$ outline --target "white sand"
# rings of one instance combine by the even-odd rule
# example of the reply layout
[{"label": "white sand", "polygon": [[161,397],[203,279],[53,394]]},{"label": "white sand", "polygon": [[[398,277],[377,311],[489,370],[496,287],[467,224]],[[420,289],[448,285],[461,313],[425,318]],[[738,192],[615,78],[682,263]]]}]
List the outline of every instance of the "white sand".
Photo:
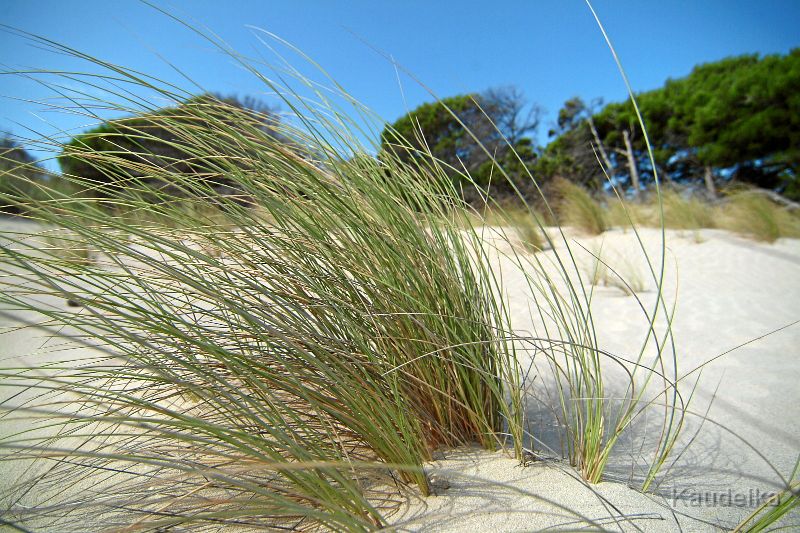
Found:
[{"label": "white sand", "polygon": [[[800,453],[800,324],[745,345],[705,366],[690,410],[703,414],[714,396],[707,420],[700,428],[700,417],[688,416],[677,463],[666,471],[656,494],[645,495],[627,486],[640,487],[641,469],[630,465],[644,463],[639,446],[643,438],[654,436],[639,423],[615,452],[607,476],[620,482],[586,486],[571,467],[562,462],[538,462],[524,469],[514,460],[481,451],[463,452],[430,465],[431,470],[450,480],[450,488],[404,509],[393,519],[401,529],[418,530],[486,532],[576,528],[578,518],[564,510],[574,510],[605,529],[656,531],[711,531],[735,526],[760,503],[759,496],[783,486],[780,475],[789,475]],[[698,234],[667,231],[668,255],[665,295],[678,306],[673,328],[681,375],[736,346],[755,339],[800,318],[800,240],[781,240],[773,244],[756,243],[722,231],[704,230]],[[620,356],[635,356],[642,344],[646,323],[636,300],[617,287],[596,287],[592,305],[600,347]],[[594,238],[576,237],[587,249],[597,251],[602,241],[602,256],[626,278],[638,269],[645,280],[646,268],[632,233],[615,230]],[[506,264],[505,275],[516,330],[534,330],[538,320],[529,313],[530,297],[525,279]],[[660,255],[660,231],[647,229],[640,231],[646,247],[656,261]],[[649,312],[655,300],[653,280],[639,296]],[[765,455],[771,466],[740,440],[713,422],[724,425]],[[587,253],[575,252],[577,263],[591,267],[595,260]],[[797,512],[785,521],[800,524]],[[693,383],[686,382],[681,389],[687,394]],[[544,437],[545,443],[555,448],[559,444]]]},{"label": "white sand", "polygon": [[[451,485],[426,499],[412,501],[391,519],[402,530],[492,532],[546,529],[573,529],[590,519],[596,526],[614,530],[673,531],[679,525],[685,530],[715,530],[713,524],[730,528],[753,510],[752,501],[741,505],[728,505],[726,498],[749,497],[778,488],[781,483],[779,474],[788,475],[800,450],[800,326],[793,326],[742,347],[710,363],[704,371],[691,408],[702,415],[715,395],[708,417],[734,431],[768,458],[773,467],[727,431],[708,422],[700,427],[698,418],[691,416],[678,452],[698,431],[695,439],[670,470],[658,489],[659,495],[644,495],[631,488],[641,480],[641,439],[653,437],[641,424],[621,443],[607,474],[616,481],[587,487],[565,463],[547,460],[524,467],[500,454],[464,450],[452,452],[429,466]],[[781,240],[774,244],[755,243],[725,232],[703,230],[699,244],[692,233],[668,232],[669,257],[665,293],[671,301],[677,291],[677,311],[674,327],[680,372],[685,372],[738,345],[757,338],[800,318],[800,240]],[[596,287],[592,305],[601,347],[618,355],[635,356],[641,345],[646,324],[635,300],[616,287]],[[596,250],[603,241],[603,255],[613,264],[632,263],[620,268],[627,277],[638,268],[645,280],[644,263],[638,262],[632,233],[615,230],[594,238],[578,238],[587,248]],[[542,327],[530,313],[530,297],[523,277],[505,264],[505,277],[516,331],[523,332]],[[6,365],[13,359],[20,361],[57,343],[28,330],[0,335],[0,356]],[[540,424],[540,414],[531,405],[532,427],[539,453],[559,446]],[[642,231],[647,248],[658,256],[659,231]],[[25,230],[30,226],[2,218],[0,231]],[[649,291],[638,294],[649,311],[656,297],[650,280]],[[0,463],[0,478],[14,479],[8,464]],[[14,326],[14,322],[0,316],[0,329]],[[0,401],[16,391],[0,389]],[[577,260],[591,266],[591,257],[585,254]],[[16,430],[4,422],[2,434]],[[53,359],[63,359],[63,353],[54,353]],[[66,305],[54,299],[48,305]]]},{"label": "white sand", "polygon": [[[448,453],[446,459],[430,464],[430,473],[448,481],[449,488],[437,491],[436,495],[413,502],[392,518],[393,524],[401,530],[456,532],[466,531],[487,532],[526,531],[548,529],[572,530],[581,528],[619,530],[676,531],[678,523],[668,507],[669,501],[640,493],[618,483],[586,484],[569,465],[553,461],[539,461],[525,467],[500,453],[461,450]],[[680,527],[700,530],[704,524],[681,516]]]}]

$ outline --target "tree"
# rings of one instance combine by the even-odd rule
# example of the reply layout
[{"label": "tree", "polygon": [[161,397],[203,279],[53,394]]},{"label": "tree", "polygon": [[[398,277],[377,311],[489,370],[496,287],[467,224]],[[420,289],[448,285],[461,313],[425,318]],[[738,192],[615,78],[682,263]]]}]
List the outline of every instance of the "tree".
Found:
[{"label": "tree", "polygon": [[46,180],[46,171],[38,165],[36,159],[6,132],[0,139],[0,212],[12,214],[17,214],[23,211],[22,205],[28,200],[38,198],[39,194],[37,186]]},{"label": "tree", "polygon": [[[154,112],[106,122],[74,138],[65,146],[58,159],[63,174],[80,177],[86,183],[115,187],[124,182],[157,182],[157,178],[149,175],[154,168],[162,169],[167,176],[170,172],[196,176],[200,180],[218,187],[227,186],[223,170],[224,165],[214,166],[208,158],[202,158],[202,162],[195,158],[196,144],[204,132],[211,132],[213,124],[218,132],[230,127],[247,132],[256,145],[264,135],[273,137],[278,118],[272,109],[252,98],[242,100],[232,97],[204,94],[189,99],[173,107],[168,107]],[[222,159],[225,154],[225,137],[210,133],[203,138],[211,145],[217,147]]]},{"label": "tree", "polygon": [[[797,178],[800,164],[800,48],[787,55],[751,55],[729,58],[695,67],[687,77],[667,81],[664,87],[636,95],[636,99],[648,132],[656,169],[661,176],[674,181],[703,183],[709,196],[716,196],[717,183],[723,175],[760,187],[775,190],[790,198],[800,199],[800,185]],[[598,158],[615,180],[630,183],[635,193],[645,184],[652,166],[636,114],[630,101],[609,104],[597,113],[579,99],[567,100],[559,114],[558,127],[551,132],[555,137],[543,152],[539,168],[541,172],[560,175],[588,185],[597,185]]]},{"label": "tree", "polygon": [[734,168],[734,177],[764,188],[775,189],[785,192],[796,186],[800,160],[800,49],[794,49],[787,56],[771,55],[760,58],[756,55],[740,56],[696,67],[688,77],[671,83],[671,91],[677,95],[678,112],[669,125],[674,129],[685,128],[688,144],[695,151],[697,159],[703,167]]},{"label": "tree", "polygon": [[[592,119],[598,124],[596,131],[601,140],[599,142],[602,146],[603,142],[615,156],[615,162],[620,158],[624,158],[625,174],[635,198],[639,197],[641,188],[638,157],[642,150],[634,151],[634,142],[642,138],[640,126],[638,119],[632,105],[628,102],[610,104]],[[642,142],[637,142],[637,147],[641,146]],[[622,167],[618,163],[615,168]]]},{"label": "tree", "polygon": [[564,177],[595,190],[600,188],[604,178],[602,170],[611,173],[613,169],[613,164],[598,134],[595,122],[594,113],[597,108],[602,105],[602,100],[594,100],[587,105],[580,97],[573,97],[566,101],[559,111],[556,124],[549,130],[549,136],[553,139],[544,150],[537,165],[537,172],[546,178]]},{"label": "tree", "polygon": [[511,185],[503,175],[504,171],[512,181],[525,179],[537,154],[529,135],[537,130],[542,110],[536,105],[528,106],[520,91],[512,87],[489,89],[483,93],[452,96],[436,102],[423,104],[385,128],[381,135],[381,152],[385,155],[391,154],[401,162],[429,164],[431,154],[439,163],[433,171],[452,179],[466,181],[467,176],[479,185],[486,187],[491,183],[494,193],[510,193]]},{"label": "tree", "polygon": [[518,88],[510,86],[495,88],[490,88],[480,96],[479,102],[505,138],[512,145],[517,144],[536,132],[540,124],[542,112],[542,108],[537,105],[529,105],[523,94]]}]

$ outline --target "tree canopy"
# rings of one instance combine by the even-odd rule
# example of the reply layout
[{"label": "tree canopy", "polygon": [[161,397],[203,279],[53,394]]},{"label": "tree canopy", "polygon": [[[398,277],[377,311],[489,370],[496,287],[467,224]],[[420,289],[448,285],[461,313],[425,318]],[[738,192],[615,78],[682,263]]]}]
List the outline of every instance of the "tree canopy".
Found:
[{"label": "tree canopy", "polygon": [[[681,182],[703,181],[712,195],[721,176],[777,191],[794,198],[800,196],[797,175],[800,158],[800,48],[787,55],[746,55],[697,66],[684,78],[667,81],[662,88],[638,94],[637,101],[652,144],[656,168],[663,178]],[[603,165],[616,182],[630,187],[640,176],[643,184],[650,178],[652,167],[633,106],[629,100],[609,104],[597,111],[591,110],[578,97],[567,101],[559,113],[558,126],[552,133],[555,138],[544,150],[539,170],[546,175],[559,175],[594,186],[601,186]]]},{"label": "tree canopy", "polygon": [[578,97],[574,97],[567,100],[559,111],[556,124],[549,132],[549,136],[553,139],[543,150],[536,167],[538,176],[547,180],[558,177],[565,178],[594,189],[601,187],[603,177],[602,168],[598,163],[598,159],[604,159],[595,151],[598,146],[594,114],[598,107],[602,105],[602,101],[597,100],[588,104]]},{"label": "tree canopy", "polygon": [[[222,97],[210,94],[204,94],[189,99],[177,105],[152,112],[109,121],[73,138],[64,148],[58,158],[63,174],[78,176],[98,184],[101,188],[106,185],[116,186],[126,181],[153,179],[146,174],[154,168],[196,176],[210,183],[224,186],[225,180],[221,169],[224,165],[215,167],[207,158],[199,163],[195,156],[197,139],[202,136],[211,145],[224,145],[224,128],[229,127],[247,131],[257,144],[259,137],[272,136],[278,117],[271,109],[252,99],[240,100],[234,97]],[[216,130],[209,128],[214,123]]]},{"label": "tree canopy", "polygon": [[[800,185],[797,178],[800,162],[800,48],[785,55],[745,55],[696,66],[687,77],[667,80],[663,87],[635,95],[645,122],[654,157],[651,162],[635,110],[629,99],[604,105],[600,100],[586,102],[577,96],[567,100],[559,111],[547,145],[541,148],[533,139],[543,115],[540,106],[528,104],[521,92],[510,86],[448,97],[436,102],[425,103],[385,127],[381,135],[379,157],[393,157],[402,162],[420,161],[431,167],[431,173],[463,185],[474,182],[482,192],[501,196],[529,188],[531,175],[541,184],[559,176],[600,191],[609,180],[636,195],[652,181],[653,169],[665,180],[702,184],[713,197],[717,186],[734,180],[769,189],[793,199],[800,199]],[[204,94],[164,109],[107,122],[72,139],[58,158],[64,174],[80,175],[101,185],[148,178],[136,169],[158,168],[192,175],[223,186],[230,165],[217,168],[207,160],[199,165],[194,156],[197,132],[212,122],[217,126],[245,128],[253,134],[253,150],[257,150],[259,136],[272,136],[278,118],[272,110],[255,101]],[[476,189],[466,186],[463,193],[475,199]],[[219,136],[209,136],[208,143],[221,143]],[[115,158],[126,164],[107,164]],[[191,129],[194,135],[181,135]]]},{"label": "tree canopy", "polygon": [[8,134],[4,134],[0,139],[0,212],[15,214],[21,212],[17,201],[26,198],[34,198],[38,196],[37,185],[42,184],[46,178],[46,172],[29,152]]},{"label": "tree canopy", "polygon": [[800,162],[800,49],[796,49],[786,56],[770,55],[760,59],[755,55],[737,57],[697,67],[690,76],[681,80],[669,81],[664,89],[674,106],[675,112],[668,122],[668,130],[685,136],[688,146],[694,151],[700,164],[715,167],[733,167],[741,179],[765,188],[796,188],[797,173]]},{"label": "tree canopy", "polygon": [[484,92],[448,97],[436,102],[423,104],[385,128],[381,135],[381,153],[395,155],[400,161],[429,160],[428,153],[436,158],[440,164],[434,171],[453,179],[471,180],[481,186],[487,186],[491,182],[495,190],[507,192],[511,186],[498,168],[503,169],[513,181],[526,177],[537,155],[534,144],[529,136],[539,127],[541,111],[538,106],[528,106],[522,94],[513,87],[489,89]]}]

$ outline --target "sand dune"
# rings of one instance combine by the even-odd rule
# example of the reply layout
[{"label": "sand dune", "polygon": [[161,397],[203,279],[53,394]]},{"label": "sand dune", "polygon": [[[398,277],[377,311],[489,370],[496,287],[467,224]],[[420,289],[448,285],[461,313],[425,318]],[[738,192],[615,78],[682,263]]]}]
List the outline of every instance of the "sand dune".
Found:
[{"label": "sand dune", "polygon": [[[422,502],[413,503],[395,518],[398,526],[412,530],[461,531],[518,531],[576,527],[576,520],[590,520],[599,527],[615,530],[672,531],[711,531],[735,526],[771,493],[783,484],[780,476],[789,475],[800,452],[800,324],[775,331],[800,319],[800,240],[781,240],[771,245],[749,241],[723,231],[704,230],[698,234],[667,231],[665,298],[677,302],[674,330],[679,373],[684,374],[733,348],[737,348],[704,366],[690,411],[710,418],[703,424],[701,416],[690,416],[676,452],[677,460],[666,472],[655,494],[643,494],[633,489],[640,477],[637,467],[649,429],[642,423],[617,450],[607,477],[616,480],[588,487],[568,464],[558,461],[539,461],[524,469],[511,459],[479,451],[460,451],[430,465],[431,471],[450,481],[450,488]],[[642,343],[645,320],[636,300],[617,287],[600,285],[595,289],[592,306],[601,348],[622,356],[637,353]],[[612,267],[629,262],[618,270],[624,277],[639,268],[637,275],[647,279],[646,266],[631,231],[614,230],[597,237],[568,236],[596,254],[602,244],[602,255]],[[509,267],[505,278],[518,330],[535,329],[529,310],[526,282]],[[646,229],[639,232],[652,258],[659,258],[660,231]],[[653,308],[655,281],[648,280],[639,296],[647,310]],[[592,255],[576,253],[576,260],[592,265]],[[687,379],[683,387],[686,392],[694,382]],[[798,524],[797,515],[786,522]]]},{"label": "sand dune", "polygon": [[[680,375],[705,364],[690,410],[710,419],[703,423],[702,416],[690,416],[673,465],[666,469],[655,494],[643,494],[627,486],[639,484],[651,429],[646,422],[636,426],[615,454],[608,472],[609,482],[587,486],[569,465],[550,457],[559,444],[540,424],[546,424],[531,405],[531,427],[538,459],[525,467],[499,453],[459,450],[448,452],[428,467],[442,480],[436,495],[423,500],[412,500],[391,519],[402,530],[451,531],[512,531],[578,527],[585,522],[613,530],[671,531],[679,526],[688,531],[732,527],[751,512],[761,496],[777,490],[794,465],[800,450],[800,325],[789,325],[800,318],[800,240],[782,240],[770,245],[752,242],[722,231],[705,230],[698,234],[668,231],[664,292],[668,302],[676,301],[677,309],[673,326]],[[626,357],[639,352],[647,322],[636,299],[607,279],[596,286],[591,302],[601,349]],[[636,278],[637,294],[645,309],[653,309],[657,295],[632,231],[614,230],[597,237],[568,236],[600,255],[628,279]],[[0,316],[0,356],[5,364],[24,363],[34,354],[54,359],[63,358],[64,343],[31,330],[12,331],[27,315]],[[531,298],[523,276],[509,262],[500,260],[516,331],[533,333],[543,327],[531,313]],[[644,230],[640,233],[647,249],[655,259],[660,255],[660,231]],[[590,253],[575,252],[581,276],[591,277],[594,260]],[[3,219],[2,231],[29,231],[30,225]],[[13,466],[3,462],[1,476],[7,482],[19,475]],[[92,357],[91,349],[76,348],[69,358]],[[64,300],[45,298],[41,305],[66,306]],[[5,400],[20,391],[4,386],[0,399]],[[681,389],[688,394],[695,381],[687,378]],[[3,423],[3,435],[20,427]],[[541,254],[545,262],[552,250]]]}]

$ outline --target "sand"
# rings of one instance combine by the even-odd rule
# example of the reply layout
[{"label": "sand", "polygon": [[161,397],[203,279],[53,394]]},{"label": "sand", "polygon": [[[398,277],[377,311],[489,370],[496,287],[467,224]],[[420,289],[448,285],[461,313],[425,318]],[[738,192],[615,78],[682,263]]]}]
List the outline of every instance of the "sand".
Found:
[{"label": "sand", "polygon": [[[642,441],[652,437],[652,429],[636,425],[615,453],[607,477],[616,481],[587,486],[565,461],[544,460],[525,467],[501,454],[465,450],[428,465],[451,483],[449,488],[421,502],[412,503],[394,518],[401,529],[447,531],[525,531],[549,528],[570,529],[588,519],[603,529],[634,531],[712,531],[734,527],[783,483],[781,477],[790,474],[800,451],[800,325],[770,333],[800,319],[800,241],[784,239],[773,244],[757,243],[723,231],[703,230],[697,233],[668,231],[665,294],[670,302],[678,300],[673,328],[681,375],[740,345],[747,343],[704,366],[690,410],[709,418],[704,424],[700,416],[688,416],[682,440],[676,448],[677,462],[666,470],[654,495],[637,491],[641,481]],[[598,285],[595,289],[592,306],[601,348],[618,355],[636,355],[641,345],[646,324],[636,299],[617,287]],[[631,231],[614,230],[597,237],[568,236],[596,254],[602,243],[602,257],[625,277],[646,277],[646,267]],[[537,326],[529,311],[530,298],[524,278],[506,263],[505,275],[516,331],[535,331]],[[639,233],[652,258],[659,258],[660,230],[644,229]],[[649,311],[655,301],[654,282],[650,279],[638,296]],[[575,252],[579,268],[591,273],[594,260],[587,252]],[[785,522],[800,524],[797,512]],[[682,388],[687,394],[694,382],[687,380]],[[545,443],[554,448],[559,444],[551,440]],[[580,518],[564,510],[580,512]]]},{"label": "sand", "polygon": [[[708,410],[709,421],[701,424],[701,417],[689,416],[676,463],[666,470],[654,495],[638,492],[646,447],[653,430],[643,423],[634,427],[613,456],[607,482],[587,486],[567,463],[553,457],[560,446],[536,405],[530,405],[531,428],[538,440],[531,442],[539,459],[525,466],[501,453],[466,450],[449,451],[426,467],[444,481],[434,496],[412,499],[390,519],[398,530],[490,532],[578,528],[585,523],[609,530],[698,531],[732,527],[751,512],[761,496],[777,489],[795,464],[800,448],[800,325],[770,333],[800,318],[800,240],[780,240],[773,244],[756,243],[723,231],[705,230],[698,233],[667,231],[668,256],[664,294],[678,305],[673,326],[680,373],[686,372],[735,347],[743,345],[705,366],[690,409],[702,415]],[[646,324],[636,300],[618,287],[597,285],[592,304],[600,346],[612,353],[629,356],[638,353]],[[656,298],[630,231],[612,230],[599,237],[568,236],[591,250],[598,250],[628,278],[642,278],[642,291],[637,294],[647,310],[652,308]],[[47,339],[33,330],[6,332],[0,338],[0,356],[6,366],[11,360],[24,364],[31,354],[47,352],[53,360],[64,358],[58,341]],[[530,295],[523,276],[509,263],[501,260],[516,332],[535,332],[542,327],[530,313]],[[660,231],[646,229],[641,232],[646,247],[658,257]],[[1,219],[0,232],[29,230],[31,226],[11,219]],[[586,253],[576,258],[587,277],[594,260]],[[13,465],[0,462],[0,478],[16,478]],[[0,316],[0,331],[16,326],[14,318]],[[534,359],[534,372],[547,379],[541,360]],[[70,357],[91,357],[91,350],[71,352]],[[18,392],[7,387],[0,394],[3,400]],[[2,433],[6,435],[19,427],[3,423]],[[55,298],[42,305],[67,306]],[[694,383],[688,380],[681,387],[687,393]],[[791,523],[800,523],[796,514]]]}]

